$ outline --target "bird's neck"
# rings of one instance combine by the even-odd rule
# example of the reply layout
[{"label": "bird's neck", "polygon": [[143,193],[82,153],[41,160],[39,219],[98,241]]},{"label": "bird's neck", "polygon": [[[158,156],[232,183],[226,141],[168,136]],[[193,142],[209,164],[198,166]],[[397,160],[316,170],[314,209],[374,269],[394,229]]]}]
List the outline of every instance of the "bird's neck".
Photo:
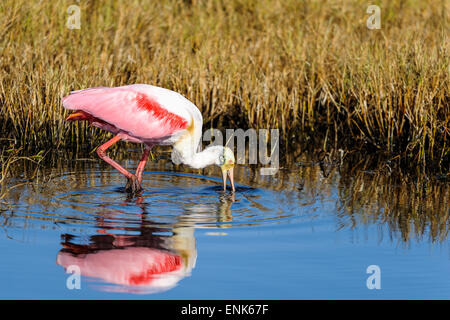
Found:
[{"label": "bird's neck", "polygon": [[193,151],[196,150],[188,147],[182,148],[174,148],[172,152],[172,161],[175,163],[182,163],[187,165],[193,168],[198,169],[204,168],[211,165],[217,164],[220,154],[223,153],[223,146],[211,146],[200,152]]},{"label": "bird's neck", "polygon": [[211,146],[200,152],[195,153],[192,157],[190,162],[186,164],[193,168],[204,168],[211,165],[218,164],[218,161],[219,157],[223,152],[223,147],[221,146]]},{"label": "bird's neck", "polygon": [[193,118],[191,124],[187,129],[185,134],[179,138],[177,142],[173,145],[172,156],[172,161],[177,164],[182,163],[196,169],[203,168],[210,165],[216,164],[223,149],[223,146],[211,146],[200,152],[198,152],[202,133],[201,134],[202,123]]}]

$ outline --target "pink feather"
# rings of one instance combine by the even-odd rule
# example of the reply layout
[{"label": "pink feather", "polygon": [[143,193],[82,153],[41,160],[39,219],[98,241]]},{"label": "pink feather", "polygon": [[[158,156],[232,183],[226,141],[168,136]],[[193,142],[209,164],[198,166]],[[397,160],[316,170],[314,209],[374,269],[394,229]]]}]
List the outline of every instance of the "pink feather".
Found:
[{"label": "pink feather", "polygon": [[161,95],[171,95],[172,91],[166,90],[164,91],[152,89],[157,87],[138,85],[131,85],[129,86],[110,88],[104,87],[100,87],[74,91],[68,96],[64,97],[62,101],[65,108],[72,110],[82,111],[92,116],[91,122],[98,127],[116,134],[122,132],[134,138],[135,142],[140,142],[167,138],[182,130],[187,128],[191,119],[184,117],[169,110],[168,108],[162,101],[166,102],[171,100]]}]

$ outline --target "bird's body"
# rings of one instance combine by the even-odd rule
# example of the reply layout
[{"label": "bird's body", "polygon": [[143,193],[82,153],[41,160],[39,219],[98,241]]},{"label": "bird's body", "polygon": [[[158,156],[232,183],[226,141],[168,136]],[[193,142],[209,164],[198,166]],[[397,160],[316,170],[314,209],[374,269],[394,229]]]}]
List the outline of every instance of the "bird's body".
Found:
[{"label": "bird's body", "polygon": [[193,125],[198,129],[194,138],[200,139],[203,119],[201,113],[195,105],[183,96],[173,91],[150,85],[138,84],[128,86],[109,88],[103,87],[74,91],[68,96],[63,99],[63,106],[68,109],[85,112],[93,117],[92,125],[122,136],[124,140],[139,143],[143,143],[151,146],[156,144],[161,145],[172,145]]},{"label": "bird's body", "polygon": [[[191,102],[180,94],[170,90],[146,84],[135,84],[126,86],[110,88],[106,87],[100,87],[74,91],[62,99],[64,108],[75,111],[66,120],[86,120],[92,125],[115,134],[114,138],[98,148],[99,156],[121,172],[136,185],[133,188],[140,188],[140,183],[142,179],[142,171],[148,157],[148,153],[153,145],[173,145],[172,160],[177,163],[183,163],[195,168],[202,168],[208,165],[215,164],[220,166],[227,165],[234,165],[234,156],[229,148],[218,146],[210,147],[201,152],[198,152],[202,131],[203,118],[197,107]],[[146,144],[144,155],[134,176],[104,154],[105,150],[119,140]],[[232,181],[232,173],[228,173]],[[233,191],[235,186],[231,180]]]}]

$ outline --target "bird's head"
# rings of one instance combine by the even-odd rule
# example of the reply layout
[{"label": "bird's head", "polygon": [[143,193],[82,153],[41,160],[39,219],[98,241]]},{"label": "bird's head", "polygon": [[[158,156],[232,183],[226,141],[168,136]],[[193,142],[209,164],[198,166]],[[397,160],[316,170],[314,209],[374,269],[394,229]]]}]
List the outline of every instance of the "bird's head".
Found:
[{"label": "bird's head", "polygon": [[235,159],[233,151],[229,148],[227,147],[223,147],[216,162],[216,164],[220,167],[222,171],[223,177],[224,190],[226,190],[227,176],[231,179],[230,180],[231,186],[233,191],[235,191],[234,180],[233,172],[235,163]]}]

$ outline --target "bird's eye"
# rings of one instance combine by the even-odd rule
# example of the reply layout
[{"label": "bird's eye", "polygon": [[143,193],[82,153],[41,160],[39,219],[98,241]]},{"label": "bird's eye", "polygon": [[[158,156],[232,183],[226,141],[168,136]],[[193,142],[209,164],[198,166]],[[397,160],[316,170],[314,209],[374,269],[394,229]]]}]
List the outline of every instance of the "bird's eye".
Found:
[{"label": "bird's eye", "polygon": [[220,156],[219,159],[220,163],[224,163],[225,161],[225,160],[224,156]]}]

